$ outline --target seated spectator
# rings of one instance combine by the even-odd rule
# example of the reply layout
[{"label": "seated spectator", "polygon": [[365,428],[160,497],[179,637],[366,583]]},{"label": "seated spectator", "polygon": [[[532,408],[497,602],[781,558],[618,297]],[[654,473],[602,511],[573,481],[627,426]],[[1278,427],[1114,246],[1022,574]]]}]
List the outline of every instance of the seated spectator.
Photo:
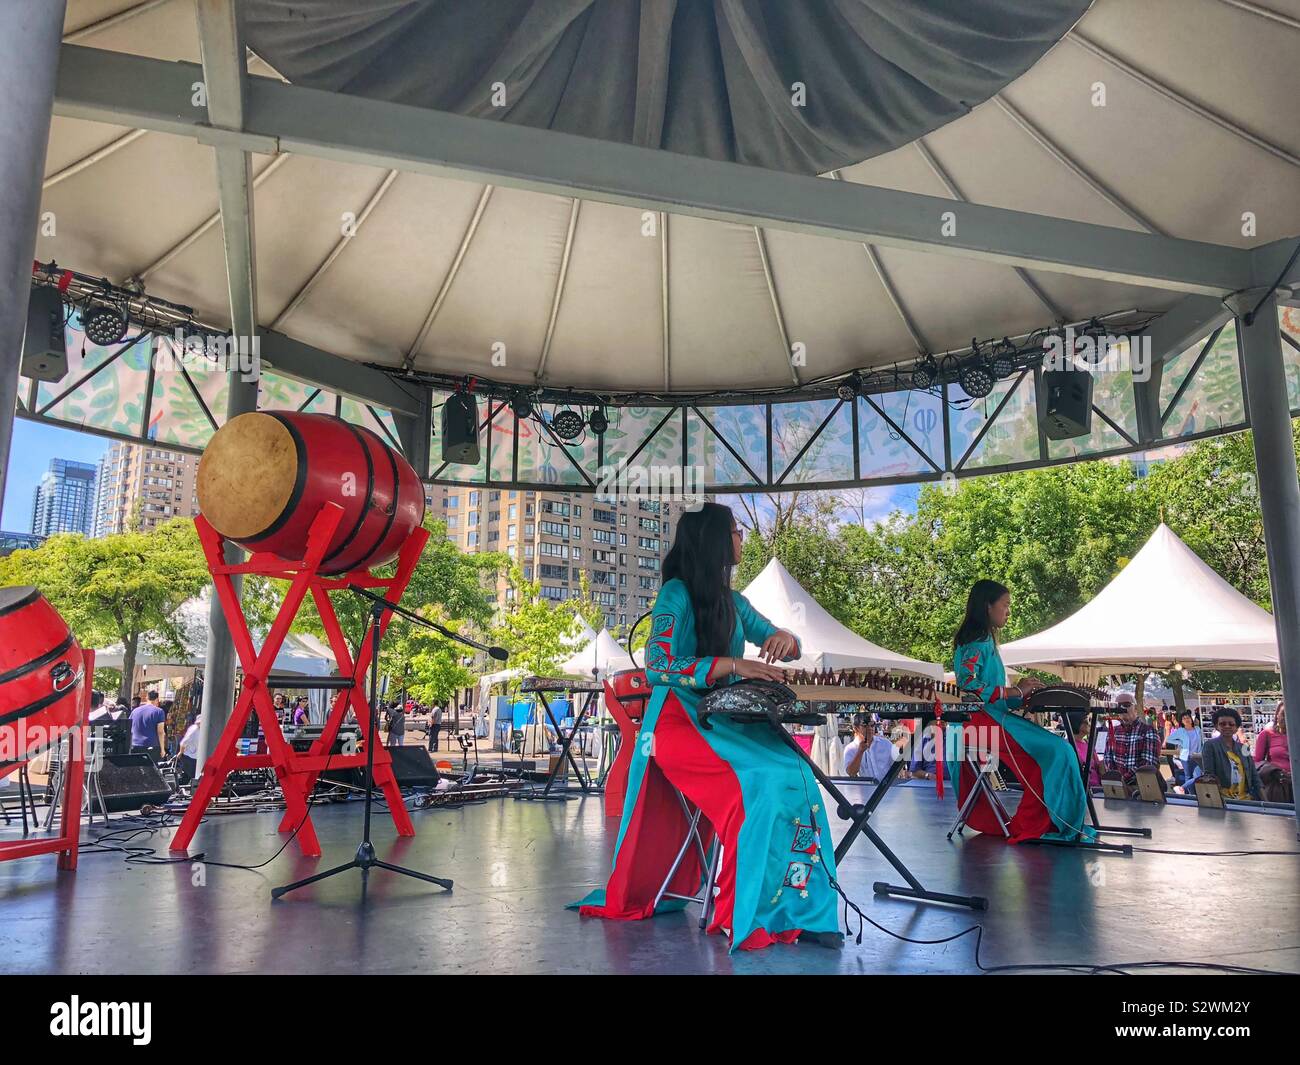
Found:
[{"label": "seated spectator", "polygon": [[933,733],[933,724],[917,731],[912,738],[912,756],[909,764],[902,774],[903,779],[911,779],[927,781],[934,779],[939,769],[935,758],[937,745]]},{"label": "seated spectator", "polygon": [[1136,787],[1136,773],[1138,769],[1147,766],[1158,767],[1161,740],[1157,732],[1145,719],[1132,696],[1120,695],[1118,711],[1119,722],[1111,727],[1104,760],[1107,771],[1118,776],[1128,788]]},{"label": "seated spectator", "polygon": [[886,775],[895,758],[895,746],[886,738],[877,734],[874,722],[869,714],[859,713],[854,715],[853,722],[854,739],[844,749],[844,761],[845,775],[849,777],[880,780]]},{"label": "seated spectator", "polygon": [[1204,738],[1196,722],[1195,715],[1189,710],[1184,710],[1181,715],[1181,725],[1170,732],[1166,741],[1167,745],[1179,747],[1179,753],[1173,760],[1174,782],[1185,790],[1191,787],[1202,772],[1201,766]]},{"label": "seated spectator", "polygon": [[[1081,768],[1087,755],[1088,739],[1090,728],[1090,716],[1086,713],[1078,711],[1067,714],[1070,726],[1072,742],[1078,755]],[[1101,788],[1100,774],[1106,769],[1101,756],[1094,750],[1092,763],[1088,777],[1088,788]]]},{"label": "seated spectator", "polygon": [[1205,743],[1203,749],[1203,777],[1217,780],[1224,798],[1259,799],[1263,796],[1261,785],[1253,757],[1235,737],[1241,725],[1240,713],[1233,707],[1224,706],[1216,708],[1216,726],[1219,734]]},{"label": "seated spectator", "polygon": [[1261,783],[1263,796],[1266,801],[1288,803],[1293,801],[1293,788],[1284,707],[1284,703],[1279,702],[1276,708],[1273,724],[1262,731],[1256,739],[1254,758]]}]

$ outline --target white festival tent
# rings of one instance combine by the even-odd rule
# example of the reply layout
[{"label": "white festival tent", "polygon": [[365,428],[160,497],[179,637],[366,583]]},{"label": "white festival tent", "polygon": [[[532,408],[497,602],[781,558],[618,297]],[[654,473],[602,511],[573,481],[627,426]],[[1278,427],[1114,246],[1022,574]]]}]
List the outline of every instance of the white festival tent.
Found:
[{"label": "white festival tent", "polygon": [[[800,638],[803,654],[791,667],[807,669],[890,669],[942,679],[942,667],[910,658],[882,648],[847,628],[826,611],[792,576],[775,556],[763,570],[744,590],[744,594],[754,608],[777,626],[795,632]],[[836,776],[843,774],[843,756],[836,716],[830,715],[816,729],[811,756],[823,771]],[[757,654],[757,646],[746,644],[746,655]]]},{"label": "white festival tent", "polygon": [[1000,651],[1005,664],[1051,671],[1071,683],[1092,684],[1105,674],[1186,667],[1275,670],[1279,667],[1277,637],[1273,616],[1238,592],[1192,551],[1167,525],[1161,523],[1141,550],[1097,596],[1064,621],[1044,631],[1004,645]]},{"label": "white festival tent", "polygon": [[[802,669],[886,669],[942,679],[944,670],[939,665],[914,659],[882,648],[844,626],[820,605],[792,576],[778,559],[773,558],[762,571],[742,592],[752,606],[775,625],[796,633],[802,645],[803,655],[789,668]],[[756,656],[757,647],[747,644],[746,656]]]},{"label": "white festival tent", "polygon": [[[524,676],[524,670],[513,667],[508,667],[479,677],[479,706],[486,706],[490,690],[496,684],[512,682]],[[577,616],[578,628],[571,634],[560,639],[567,648],[580,647],[589,644],[597,635],[583,617]]]},{"label": "white festival tent", "polygon": [[[178,617],[186,632],[190,656],[184,657],[154,651],[149,647],[147,635],[142,638],[136,659],[137,666],[172,665],[202,668],[205,664],[210,592],[209,588],[201,595],[185,602],[178,609]],[[337,667],[328,646],[309,634],[289,633],[273,664],[272,671],[276,675],[295,676],[329,676]],[[122,669],[124,645],[117,643],[96,651],[96,667]],[[261,639],[254,633],[254,644],[260,651]]]},{"label": "white festival tent", "polygon": [[610,673],[637,668],[630,655],[612,636],[606,627],[560,665],[560,672],[566,675],[590,677],[594,670],[598,678],[602,679]]}]

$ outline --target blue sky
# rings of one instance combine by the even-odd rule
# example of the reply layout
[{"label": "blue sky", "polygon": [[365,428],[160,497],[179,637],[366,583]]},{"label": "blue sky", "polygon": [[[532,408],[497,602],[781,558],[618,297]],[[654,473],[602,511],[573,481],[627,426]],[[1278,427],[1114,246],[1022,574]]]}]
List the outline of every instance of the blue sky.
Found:
[{"label": "blue sky", "polygon": [[13,532],[28,532],[31,527],[31,514],[34,490],[53,459],[58,458],[94,463],[104,454],[111,443],[105,438],[15,418],[10,457],[0,529]]},{"label": "blue sky", "polygon": [[[13,440],[0,529],[16,532],[30,531],[33,492],[52,460],[58,458],[94,463],[105,453],[111,442],[106,438],[15,418]],[[919,485],[903,485],[872,489],[867,502],[868,520],[879,520],[895,509],[914,511]]]}]

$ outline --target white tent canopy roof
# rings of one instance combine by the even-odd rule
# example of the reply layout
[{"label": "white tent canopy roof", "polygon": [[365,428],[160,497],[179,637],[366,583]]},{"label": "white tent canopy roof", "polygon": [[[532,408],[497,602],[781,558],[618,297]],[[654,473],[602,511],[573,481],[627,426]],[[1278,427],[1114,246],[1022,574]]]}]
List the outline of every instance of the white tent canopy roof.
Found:
[{"label": "white tent canopy roof", "polygon": [[1194,666],[1209,669],[1277,669],[1278,660],[1277,636],[1273,616],[1238,592],[1192,551],[1167,525],[1161,523],[1141,550],[1097,596],[1064,621],[1044,631],[1004,645],[1000,650],[1004,663],[1061,673],[1061,667],[1074,669],[1067,679],[1087,680],[1105,673]]},{"label": "white tent canopy roof", "polygon": [[[1011,336],[1112,311],[1164,312],[1183,297],[1179,291],[797,232],[791,226],[756,226],[537,191],[332,159],[285,136],[276,155],[253,153],[257,316],[260,326],[359,362],[511,381],[600,389],[707,390],[725,386],[790,387],[793,377],[813,378],[965,347],[972,337]],[[908,143],[824,177],[952,201],[959,225],[965,203],[1239,248],[1261,246],[1300,233],[1300,124],[1293,121],[1300,76],[1294,54],[1300,11],[1293,0],[1251,5],[1212,0],[1097,0],[1075,27],[1024,74],[966,114]],[[58,219],[57,236],[43,228],[36,256],[119,283],[139,277],[151,293],[193,307],[201,320],[224,327],[231,319],[212,149],[188,137],[56,115],[50,135],[42,209]],[[193,0],[70,0],[64,39],[79,46],[170,61],[200,62]],[[253,57],[248,71],[256,78],[278,77],[263,59]],[[807,370],[792,374],[793,345],[807,351]],[[1258,219],[1258,233],[1243,235],[1242,210]],[[340,236],[341,220],[356,219],[354,235]]]},{"label": "white tent canopy roof", "polygon": [[[755,609],[778,627],[790,630],[799,637],[804,654],[789,668],[818,669],[888,669],[942,679],[942,667],[910,658],[882,648],[847,628],[826,611],[792,576],[775,556],[763,570],[744,590],[744,595]],[[754,655],[758,648],[747,644],[746,655]]]},{"label": "white tent canopy roof", "polygon": [[[208,605],[211,592],[210,587],[199,596],[185,602],[178,610],[179,618],[188,636],[188,645],[193,653],[179,662],[174,656],[151,652],[143,637],[136,658],[137,665],[171,665],[203,667],[205,663],[208,629]],[[272,674],[298,676],[327,676],[336,669],[335,661],[327,646],[312,635],[289,633],[272,666]],[[122,669],[124,646],[119,643],[96,651],[96,667]],[[261,640],[255,633],[254,645],[260,650]]]},{"label": "white tent canopy roof", "polygon": [[599,677],[604,678],[608,673],[637,668],[632,659],[612,636],[606,627],[560,665],[560,671],[567,675],[590,676],[594,669]]}]

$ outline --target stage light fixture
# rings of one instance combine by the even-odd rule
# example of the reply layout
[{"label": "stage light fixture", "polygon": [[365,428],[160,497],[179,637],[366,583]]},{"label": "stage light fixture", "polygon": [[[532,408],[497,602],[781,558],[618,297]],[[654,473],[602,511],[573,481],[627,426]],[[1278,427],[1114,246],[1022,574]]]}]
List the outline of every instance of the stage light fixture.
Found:
[{"label": "stage light fixture", "polygon": [[912,372],[912,387],[919,390],[928,390],[936,384],[938,377],[938,367],[932,355],[927,355],[924,359],[917,363]]},{"label": "stage light fixture", "polygon": [[571,409],[565,409],[554,414],[551,420],[551,426],[556,436],[562,440],[569,441],[577,439],[582,433],[585,427],[585,423],[581,414]]},{"label": "stage light fixture", "polygon": [[590,414],[588,422],[589,426],[594,433],[598,435],[603,435],[609,427],[608,417],[603,407],[598,407]]},{"label": "stage light fixture", "polygon": [[991,365],[994,376],[999,379],[1005,379],[1009,377],[1015,372],[1017,351],[1015,345],[1005,336],[1000,343],[996,345],[992,354]]},{"label": "stage light fixture", "polygon": [[845,402],[851,402],[861,393],[862,380],[858,372],[853,372],[841,381],[836,388],[836,393],[839,399]]},{"label": "stage light fixture", "polygon": [[86,335],[95,345],[104,346],[119,343],[125,337],[128,327],[127,316],[122,308],[102,303],[96,303],[83,313],[83,327]]},{"label": "stage light fixture", "polygon": [[531,399],[528,393],[523,389],[513,392],[510,401],[511,410],[517,418],[522,420],[530,417],[533,411]]},{"label": "stage light fixture", "polygon": [[958,383],[968,396],[977,399],[986,397],[992,392],[995,382],[993,371],[986,358],[981,354],[977,354],[958,371]]}]

